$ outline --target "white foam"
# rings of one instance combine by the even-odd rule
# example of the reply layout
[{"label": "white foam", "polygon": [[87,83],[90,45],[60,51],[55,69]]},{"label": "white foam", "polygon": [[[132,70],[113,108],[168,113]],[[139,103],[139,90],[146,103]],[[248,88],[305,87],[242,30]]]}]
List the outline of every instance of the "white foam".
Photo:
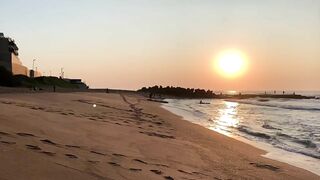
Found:
[{"label": "white foam", "polygon": [[242,137],[236,136],[230,136],[233,138],[263,150],[267,151],[267,153],[261,156],[271,159],[286,163],[309,171],[320,176],[320,160],[315,158],[300,154],[283,150],[283,149],[276,148],[269,144],[263,142],[259,142],[251,141]]}]

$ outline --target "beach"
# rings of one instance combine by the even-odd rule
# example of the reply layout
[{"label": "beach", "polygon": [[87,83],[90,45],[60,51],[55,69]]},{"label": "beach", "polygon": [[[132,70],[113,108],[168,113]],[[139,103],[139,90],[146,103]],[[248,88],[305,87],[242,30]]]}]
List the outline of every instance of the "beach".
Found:
[{"label": "beach", "polygon": [[144,97],[134,93],[94,93],[86,92],[64,93],[45,93],[6,93],[0,94],[0,179],[154,179],[291,179],[320,179],[317,175],[305,170],[280,162],[263,157],[266,152],[249,145],[187,121],[161,107],[161,103],[149,101]]}]

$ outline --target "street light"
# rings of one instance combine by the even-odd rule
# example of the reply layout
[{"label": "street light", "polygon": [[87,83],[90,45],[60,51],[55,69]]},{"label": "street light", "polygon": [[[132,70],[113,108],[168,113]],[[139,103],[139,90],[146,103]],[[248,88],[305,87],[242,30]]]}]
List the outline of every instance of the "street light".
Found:
[{"label": "street light", "polygon": [[62,66],[61,71],[61,75],[60,76],[63,80],[64,76],[64,70],[63,72],[64,68]]},{"label": "street light", "polygon": [[33,59],[33,64],[32,69],[34,72],[34,66],[36,59]]}]

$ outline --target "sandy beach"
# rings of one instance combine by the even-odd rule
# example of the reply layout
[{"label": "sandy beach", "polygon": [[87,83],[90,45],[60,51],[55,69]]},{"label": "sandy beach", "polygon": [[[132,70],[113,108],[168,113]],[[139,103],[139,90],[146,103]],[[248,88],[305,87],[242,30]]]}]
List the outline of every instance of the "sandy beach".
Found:
[{"label": "sandy beach", "polygon": [[249,145],[188,122],[160,107],[160,103],[147,101],[143,96],[127,93],[122,94],[114,93],[97,93],[80,92],[76,93],[22,93],[0,94],[0,179],[133,179],[184,179],[188,180],[195,179],[317,179],[320,177],[302,169],[283,163],[262,157],[265,152]]}]

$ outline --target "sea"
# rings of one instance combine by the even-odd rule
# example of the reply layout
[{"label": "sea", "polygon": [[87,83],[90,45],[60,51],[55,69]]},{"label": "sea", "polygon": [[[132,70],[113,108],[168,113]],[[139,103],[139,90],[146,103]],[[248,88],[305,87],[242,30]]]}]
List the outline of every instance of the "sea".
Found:
[{"label": "sea", "polygon": [[[182,117],[186,120],[230,137],[244,142],[264,150],[267,152],[264,156],[268,158],[280,161],[305,169],[320,176],[320,99],[305,99],[259,98],[252,98],[250,99],[233,100],[215,99],[201,99],[205,104],[200,104],[200,99],[166,99],[169,103],[163,105],[164,108]],[[320,97],[320,92],[295,92],[298,94]]]}]

